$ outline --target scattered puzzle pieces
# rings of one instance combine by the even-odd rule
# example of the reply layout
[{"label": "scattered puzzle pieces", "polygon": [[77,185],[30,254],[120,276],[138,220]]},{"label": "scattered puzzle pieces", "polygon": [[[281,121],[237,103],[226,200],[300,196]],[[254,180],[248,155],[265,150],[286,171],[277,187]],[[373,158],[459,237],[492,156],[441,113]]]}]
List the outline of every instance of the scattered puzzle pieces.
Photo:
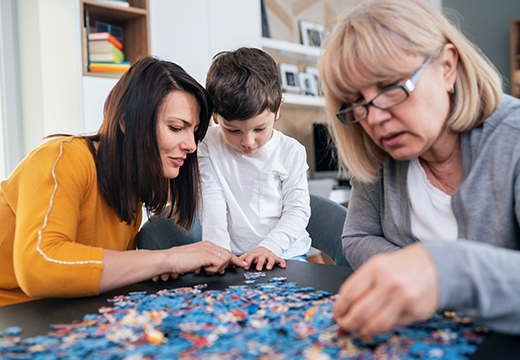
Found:
[{"label": "scattered puzzle pieces", "polygon": [[81,322],[70,324],[55,324],[47,335],[21,340],[12,327],[3,331],[11,336],[0,338],[0,358],[44,359],[65,358],[75,359],[84,358],[94,359],[103,358],[132,360],[168,358],[193,359],[355,359],[361,360],[436,359],[462,360],[474,352],[483,339],[482,331],[460,313],[448,312],[435,316],[425,322],[394,330],[371,339],[362,339],[351,333],[344,333],[333,320],[332,313],[335,296],[325,291],[315,291],[312,287],[298,288],[296,283],[286,282],[286,278],[274,278],[265,283],[257,283],[254,289],[246,285],[231,286],[225,290],[204,290],[206,285],[165,290],[152,294],[141,292],[117,296],[109,300],[112,306],[105,306],[99,309],[99,314],[86,314]]},{"label": "scattered puzzle pieces", "polygon": [[244,275],[245,279],[248,280],[253,280],[258,279],[261,277],[265,277],[266,275],[266,273],[264,272],[245,272]]}]

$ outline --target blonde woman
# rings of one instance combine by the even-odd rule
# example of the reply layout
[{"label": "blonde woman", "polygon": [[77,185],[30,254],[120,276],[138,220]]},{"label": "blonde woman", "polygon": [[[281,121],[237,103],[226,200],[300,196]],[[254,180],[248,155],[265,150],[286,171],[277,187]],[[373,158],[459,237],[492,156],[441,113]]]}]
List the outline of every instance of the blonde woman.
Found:
[{"label": "blonde woman", "polygon": [[340,18],[327,42],[320,62],[331,126],[342,165],[353,174],[353,190],[343,234],[343,253],[357,271],[342,285],[335,309],[338,321],[344,329],[357,331],[362,334],[374,334],[429,317],[436,311],[448,309],[461,310],[500,331],[520,334],[520,242],[520,101],[502,93],[501,79],[492,64],[437,10],[422,0],[376,0],[362,2]]}]

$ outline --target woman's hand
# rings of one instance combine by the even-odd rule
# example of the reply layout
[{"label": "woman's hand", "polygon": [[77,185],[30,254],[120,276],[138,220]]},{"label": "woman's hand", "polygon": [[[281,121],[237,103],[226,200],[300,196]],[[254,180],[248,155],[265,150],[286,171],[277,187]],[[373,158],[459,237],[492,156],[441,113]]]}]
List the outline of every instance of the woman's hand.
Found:
[{"label": "woman's hand", "polygon": [[[194,271],[197,273],[202,269],[208,274],[218,273],[223,274],[228,266],[233,266],[244,267],[248,265],[229,251],[208,241],[203,241],[187,245],[174,247],[164,250],[168,256],[169,265],[171,268],[169,275],[174,278],[187,272]],[[161,277],[163,280],[167,280],[169,276],[162,274]]]},{"label": "woman's hand", "polygon": [[259,271],[263,269],[264,264],[266,264],[266,269],[271,270],[275,264],[280,264],[281,268],[286,268],[286,264],[285,260],[277,256],[265,247],[260,246],[240,256],[239,259],[245,261],[248,265],[245,266],[245,269],[249,269],[249,264],[252,264],[256,262],[256,270]]},{"label": "woman's hand", "polygon": [[337,323],[346,331],[357,331],[360,336],[369,336],[390,330],[394,327],[406,325],[416,321],[423,320],[433,315],[438,306],[439,300],[439,289],[437,272],[433,262],[426,249],[421,244],[414,244],[392,253],[375,255],[349,277],[341,287],[335,304],[334,311]]}]

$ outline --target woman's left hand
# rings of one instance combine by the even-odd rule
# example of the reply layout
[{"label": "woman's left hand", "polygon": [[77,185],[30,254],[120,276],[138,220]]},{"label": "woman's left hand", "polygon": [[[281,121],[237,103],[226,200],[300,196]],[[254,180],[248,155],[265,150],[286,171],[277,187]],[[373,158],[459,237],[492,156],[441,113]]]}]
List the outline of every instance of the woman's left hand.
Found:
[{"label": "woman's left hand", "polygon": [[164,252],[167,256],[166,263],[170,271],[152,277],[152,281],[157,281],[160,277],[164,282],[171,277],[175,279],[180,275],[192,271],[199,274],[202,268],[208,274],[218,273],[223,274],[226,268],[232,266],[244,267],[248,265],[229,251],[208,241],[203,241],[195,243],[181,246],[172,247],[166,250],[158,250]]},{"label": "woman's left hand", "polygon": [[438,306],[439,298],[438,274],[431,258],[425,247],[419,244],[414,244],[392,253],[380,254],[371,258],[349,277],[341,286],[334,309],[334,313],[338,324],[346,331],[355,331],[362,336],[372,336],[389,330],[394,327],[406,325],[416,321],[423,320],[433,315]]}]

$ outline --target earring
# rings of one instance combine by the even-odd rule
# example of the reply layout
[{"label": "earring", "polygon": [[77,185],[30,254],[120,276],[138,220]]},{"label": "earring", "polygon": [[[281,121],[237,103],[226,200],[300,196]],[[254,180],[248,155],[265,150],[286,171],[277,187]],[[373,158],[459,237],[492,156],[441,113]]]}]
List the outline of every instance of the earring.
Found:
[{"label": "earring", "polygon": [[447,92],[451,93],[454,93],[454,88],[453,84],[449,84],[449,91]]}]

